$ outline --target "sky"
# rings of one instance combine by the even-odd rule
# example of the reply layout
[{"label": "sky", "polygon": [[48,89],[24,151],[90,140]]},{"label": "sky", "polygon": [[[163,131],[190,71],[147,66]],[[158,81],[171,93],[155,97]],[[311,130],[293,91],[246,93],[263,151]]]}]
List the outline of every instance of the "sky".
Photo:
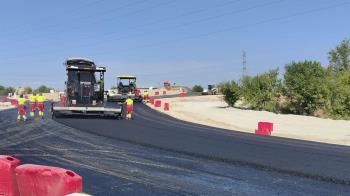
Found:
[{"label": "sky", "polygon": [[94,60],[97,65],[107,67],[106,82],[107,88],[116,83],[116,75],[136,75],[138,79],[138,86],[146,87],[161,85],[165,80],[181,85],[191,86],[198,84],[205,86],[228,80],[238,80],[242,74],[242,52],[246,51],[247,74],[254,75],[276,68],[283,74],[284,66],[292,61],[313,60],[321,62],[324,67],[328,64],[327,53],[343,40],[350,37],[350,0],[344,0],[62,0],[58,1],[36,0],[1,0],[0,8],[0,84],[7,86],[30,86],[35,87],[44,84],[60,90],[64,90],[65,72],[64,61],[69,57],[84,57]]}]

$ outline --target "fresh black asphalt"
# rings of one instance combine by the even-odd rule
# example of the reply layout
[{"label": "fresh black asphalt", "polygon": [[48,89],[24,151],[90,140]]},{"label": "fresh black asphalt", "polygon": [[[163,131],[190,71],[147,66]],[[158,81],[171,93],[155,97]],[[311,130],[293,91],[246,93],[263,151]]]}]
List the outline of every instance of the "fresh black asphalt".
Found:
[{"label": "fresh black asphalt", "polygon": [[135,115],[132,121],[108,119],[88,118],[62,118],[51,120],[48,116],[44,120],[36,119],[25,122],[16,123],[16,110],[11,110],[0,112],[0,154],[10,154],[16,156],[24,163],[44,164],[72,169],[83,176],[84,192],[96,195],[347,195],[350,190],[350,186],[346,184],[349,180],[349,149],[345,147],[270,137],[264,137],[213,128],[180,121],[159,113],[141,104],[136,104],[135,109]]},{"label": "fresh black asphalt", "polygon": [[116,121],[96,119],[82,119],[78,118],[64,119],[57,119],[57,121],[71,127],[104,136],[143,145],[199,157],[247,165],[280,171],[325,180],[349,184],[350,180],[350,148],[336,145],[332,145],[282,138],[259,136],[245,133],[229,131],[180,121],[151,109],[147,106],[138,103],[135,108],[134,121]]}]

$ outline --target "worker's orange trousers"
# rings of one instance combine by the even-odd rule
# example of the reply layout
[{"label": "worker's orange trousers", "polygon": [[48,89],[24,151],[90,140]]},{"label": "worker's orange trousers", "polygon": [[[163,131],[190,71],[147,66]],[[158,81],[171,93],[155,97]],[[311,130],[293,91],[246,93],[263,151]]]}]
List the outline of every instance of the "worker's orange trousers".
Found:
[{"label": "worker's orange trousers", "polygon": [[26,114],[26,109],[24,105],[18,105],[17,109],[18,111],[18,115],[21,115],[22,116]]},{"label": "worker's orange trousers", "polygon": [[40,112],[44,112],[44,103],[43,102],[39,102],[37,103],[37,107],[39,111]]},{"label": "worker's orange trousers", "polygon": [[30,112],[34,112],[35,111],[36,103],[37,102],[30,102],[29,104],[29,108]]},{"label": "worker's orange trousers", "polygon": [[127,113],[132,113],[133,109],[133,105],[127,105],[126,107]]}]

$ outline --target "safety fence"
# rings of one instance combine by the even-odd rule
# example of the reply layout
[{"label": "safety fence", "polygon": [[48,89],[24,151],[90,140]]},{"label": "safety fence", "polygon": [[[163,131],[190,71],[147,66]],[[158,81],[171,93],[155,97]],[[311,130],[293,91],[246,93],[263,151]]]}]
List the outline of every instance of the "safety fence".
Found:
[{"label": "safety fence", "polygon": [[42,165],[26,164],[20,165],[20,160],[14,157],[6,155],[0,155],[0,196],[48,196],[61,196],[68,195],[74,193],[82,193],[82,177],[70,170],[65,169],[61,168]]}]

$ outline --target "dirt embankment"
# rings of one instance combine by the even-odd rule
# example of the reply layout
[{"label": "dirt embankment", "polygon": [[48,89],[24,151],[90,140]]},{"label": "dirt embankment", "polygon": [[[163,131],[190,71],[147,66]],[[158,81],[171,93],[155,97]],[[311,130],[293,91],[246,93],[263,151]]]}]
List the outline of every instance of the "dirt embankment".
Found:
[{"label": "dirt embankment", "polygon": [[176,118],[183,120],[200,124],[222,128],[231,130],[254,133],[259,121],[266,121],[274,123],[274,130],[272,134],[276,136],[291,138],[328,143],[344,145],[350,146],[350,121],[340,120],[323,119],[315,117],[295,115],[277,114],[269,112],[263,111],[244,110],[230,107],[223,101],[221,96],[198,96],[194,97],[184,97],[168,98],[162,99],[162,103],[166,102],[170,103],[170,111],[165,111],[161,108],[158,108],[158,110]]}]

